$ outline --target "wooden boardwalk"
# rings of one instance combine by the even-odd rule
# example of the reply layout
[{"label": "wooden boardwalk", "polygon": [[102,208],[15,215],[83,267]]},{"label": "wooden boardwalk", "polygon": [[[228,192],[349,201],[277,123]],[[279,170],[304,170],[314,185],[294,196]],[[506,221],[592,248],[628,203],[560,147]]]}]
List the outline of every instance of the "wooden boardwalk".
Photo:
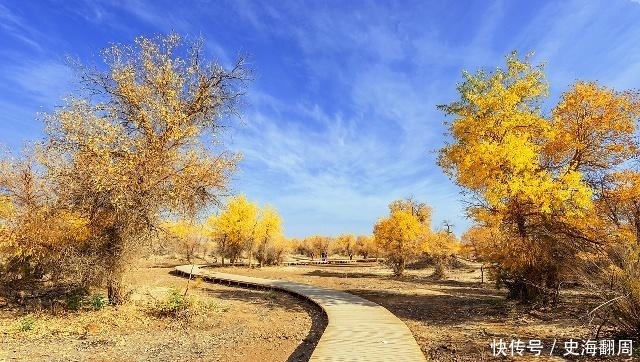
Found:
[{"label": "wooden boardwalk", "polygon": [[199,276],[206,281],[225,284],[265,289],[266,288],[284,291],[305,298],[322,308],[328,317],[328,324],[315,349],[309,361],[316,362],[334,361],[355,362],[401,361],[408,362],[426,360],[408,327],[399,319],[385,308],[363,298],[344,292],[293,282],[257,278],[216,272],[192,265],[183,265],[175,268],[180,274]]}]

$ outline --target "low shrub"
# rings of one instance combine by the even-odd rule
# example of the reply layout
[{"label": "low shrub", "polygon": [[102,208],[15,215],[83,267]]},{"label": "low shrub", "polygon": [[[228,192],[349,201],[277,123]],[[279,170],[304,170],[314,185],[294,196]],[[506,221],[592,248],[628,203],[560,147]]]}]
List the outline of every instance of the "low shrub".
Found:
[{"label": "low shrub", "polygon": [[66,307],[68,310],[77,311],[82,307],[83,301],[83,296],[80,294],[72,294],[67,297],[65,301]]},{"label": "low shrub", "polygon": [[154,299],[153,303],[150,306],[150,313],[159,317],[188,318],[189,314],[189,310],[192,304],[190,300],[182,293],[174,288],[169,289],[164,297],[160,299]]},{"label": "low shrub", "polygon": [[87,304],[91,306],[93,310],[100,310],[104,308],[108,303],[108,301],[103,295],[99,294],[94,294],[87,299]]},{"label": "low shrub", "polygon": [[18,326],[19,331],[24,332],[29,331],[33,329],[35,325],[35,319],[33,316],[29,315],[21,319],[19,327]]}]

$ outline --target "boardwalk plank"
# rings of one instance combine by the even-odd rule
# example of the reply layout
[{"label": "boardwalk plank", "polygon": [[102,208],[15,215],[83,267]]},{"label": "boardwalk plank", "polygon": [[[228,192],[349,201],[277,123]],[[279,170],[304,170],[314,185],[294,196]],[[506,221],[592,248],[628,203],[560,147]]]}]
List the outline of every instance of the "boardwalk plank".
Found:
[{"label": "boardwalk plank", "polygon": [[296,294],[310,300],[323,309],[328,318],[328,324],[311,357],[310,362],[375,362],[391,361],[422,362],[426,360],[408,327],[398,318],[382,306],[349,293],[293,282],[258,278],[225,273],[220,273],[205,269],[200,266],[184,265],[176,267],[177,271],[185,275],[201,276],[217,282],[272,288]]}]

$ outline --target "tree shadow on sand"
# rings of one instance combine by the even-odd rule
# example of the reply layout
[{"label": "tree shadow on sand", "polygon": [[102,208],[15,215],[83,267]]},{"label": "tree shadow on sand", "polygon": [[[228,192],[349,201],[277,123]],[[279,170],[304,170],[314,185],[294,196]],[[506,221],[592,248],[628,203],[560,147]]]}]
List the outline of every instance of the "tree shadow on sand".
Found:
[{"label": "tree shadow on sand", "polygon": [[305,362],[309,360],[328,324],[328,319],[325,313],[316,306],[309,303],[307,312],[312,317],[312,326],[307,335],[289,357],[285,362]]},{"label": "tree shadow on sand", "polygon": [[348,290],[348,292],[362,297],[378,304],[386,308],[401,319],[407,319],[432,325],[440,325],[445,326],[477,321],[495,320],[500,321],[507,317],[511,308],[509,303],[501,296],[496,296],[485,294],[478,290],[473,293],[439,294],[435,295],[427,294],[415,294],[399,293],[391,291],[367,290]]},{"label": "tree shadow on sand", "polygon": [[417,275],[407,274],[400,276],[396,276],[388,274],[381,274],[361,272],[324,270],[320,269],[318,269],[302,274],[306,276],[334,278],[354,278],[375,279],[387,281],[395,281],[420,284],[416,286],[447,286],[465,288],[483,288],[489,284],[483,283],[479,281],[462,281],[439,278],[429,275]]}]

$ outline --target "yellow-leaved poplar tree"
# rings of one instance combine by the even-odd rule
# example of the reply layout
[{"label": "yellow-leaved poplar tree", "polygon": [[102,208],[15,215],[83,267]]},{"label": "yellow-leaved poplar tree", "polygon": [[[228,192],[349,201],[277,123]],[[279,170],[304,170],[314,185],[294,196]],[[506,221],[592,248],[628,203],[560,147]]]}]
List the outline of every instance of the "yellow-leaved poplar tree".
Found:
[{"label": "yellow-leaved poplar tree", "polygon": [[289,242],[283,237],[282,220],[276,209],[269,206],[262,208],[256,204],[250,202],[243,194],[230,198],[220,214],[209,217],[207,224],[210,236],[217,245],[218,252],[222,258],[222,264],[226,257],[233,263],[242,257],[245,252],[250,264],[254,256],[261,266],[267,264],[277,264],[281,262],[285,252],[289,247]]},{"label": "yellow-leaved poplar tree", "polygon": [[261,267],[264,263],[268,265],[279,264],[282,260],[284,253],[287,249],[287,244],[284,238],[282,227],[282,220],[277,211],[273,208],[268,206],[261,210],[257,224],[255,234],[256,244],[255,256]]},{"label": "yellow-leaved poplar tree", "polygon": [[356,237],[352,234],[347,233],[339,235],[336,239],[336,249],[340,254],[348,256],[351,261],[356,251]]},{"label": "yellow-leaved poplar tree", "polygon": [[468,212],[483,227],[500,231],[489,247],[477,249],[480,256],[494,264],[498,281],[509,288],[511,296],[528,299],[557,292],[562,271],[568,267],[566,260],[576,260],[579,253],[607,242],[595,225],[603,225],[596,203],[603,197],[602,179],[638,152],[633,134],[638,116],[637,96],[630,92],[618,92],[587,82],[577,82],[563,97],[548,117],[541,112],[541,103],[547,95],[547,86],[542,67],[530,64],[529,58],[521,59],[514,52],[507,57],[506,67],[490,72],[464,73],[464,79],[458,88],[460,100],[439,107],[454,118],[448,125],[452,142],[441,150],[439,161],[445,172],[467,191],[471,202]]},{"label": "yellow-leaved poplar tree", "polygon": [[356,253],[360,255],[365,259],[372,257],[377,257],[378,251],[376,242],[373,235],[359,235],[356,239]]},{"label": "yellow-leaved poplar tree", "polygon": [[604,253],[583,253],[581,256],[584,261],[583,275],[591,288],[598,291],[607,307],[599,312],[606,313],[602,319],[608,319],[626,333],[640,336],[640,316],[638,312],[640,308],[640,171],[631,169],[613,171],[600,181],[601,196],[596,202],[599,217],[589,221],[589,227],[590,234],[608,241],[604,248]]},{"label": "yellow-leaved poplar tree", "polygon": [[322,253],[328,253],[331,248],[334,240],[330,237],[319,235],[311,235],[313,236],[306,237],[303,242],[306,246],[310,257],[313,259],[322,255]]},{"label": "yellow-leaved poplar tree", "polygon": [[91,230],[92,243],[98,245],[106,271],[108,296],[111,303],[118,304],[124,300],[123,276],[133,260],[149,242],[162,222],[161,215],[169,213],[193,215],[216,203],[225,190],[229,175],[238,160],[237,156],[221,149],[220,131],[224,117],[234,114],[247,74],[241,58],[230,70],[205,58],[202,41],[187,44],[176,34],[153,38],[139,37],[130,45],[114,45],[103,52],[107,70],[103,71],[77,65],[85,93],[69,98],[64,106],[45,117],[47,159],[44,165],[57,181],[60,202],[86,218]]},{"label": "yellow-leaved poplar tree", "polygon": [[411,261],[418,256],[421,251],[426,238],[429,232],[429,226],[430,218],[425,215],[430,215],[430,208],[425,204],[418,204],[414,202],[406,200],[394,201],[389,205],[390,213],[389,217],[378,220],[374,227],[373,234],[379,250],[383,254],[393,271],[394,275],[401,276],[405,269],[406,263]]},{"label": "yellow-leaved poplar tree", "polygon": [[211,216],[208,220],[211,236],[217,242],[218,248],[218,252],[222,258],[222,262],[224,265],[224,258],[228,258],[232,264],[242,258],[242,253],[246,250],[250,252],[254,250],[256,243],[255,235],[257,226],[259,221],[259,207],[255,204],[251,202],[243,195],[239,195],[229,199],[226,205],[220,214],[216,216]]},{"label": "yellow-leaved poplar tree", "polygon": [[199,251],[202,251],[206,242],[207,236],[203,225],[197,223],[193,220],[183,219],[167,222],[162,227],[167,233],[178,252],[182,254],[189,263],[192,263],[194,258]]},{"label": "yellow-leaved poplar tree", "polygon": [[[52,190],[52,184],[39,167],[36,152],[21,159],[0,161],[0,281],[3,285],[0,289],[4,296],[12,299],[19,298],[39,298],[44,295],[56,296],[58,292],[66,293],[79,289],[84,289],[101,280],[102,270],[99,263],[99,257],[89,242],[92,231],[87,218],[75,211],[59,204]],[[49,282],[41,283],[45,276]]]},{"label": "yellow-leaved poplar tree", "polygon": [[460,251],[460,244],[454,233],[444,230],[434,232],[430,232],[425,239],[422,248],[422,252],[429,256],[433,262],[435,270],[434,269],[433,277],[438,278],[443,278],[445,275],[446,267]]}]

